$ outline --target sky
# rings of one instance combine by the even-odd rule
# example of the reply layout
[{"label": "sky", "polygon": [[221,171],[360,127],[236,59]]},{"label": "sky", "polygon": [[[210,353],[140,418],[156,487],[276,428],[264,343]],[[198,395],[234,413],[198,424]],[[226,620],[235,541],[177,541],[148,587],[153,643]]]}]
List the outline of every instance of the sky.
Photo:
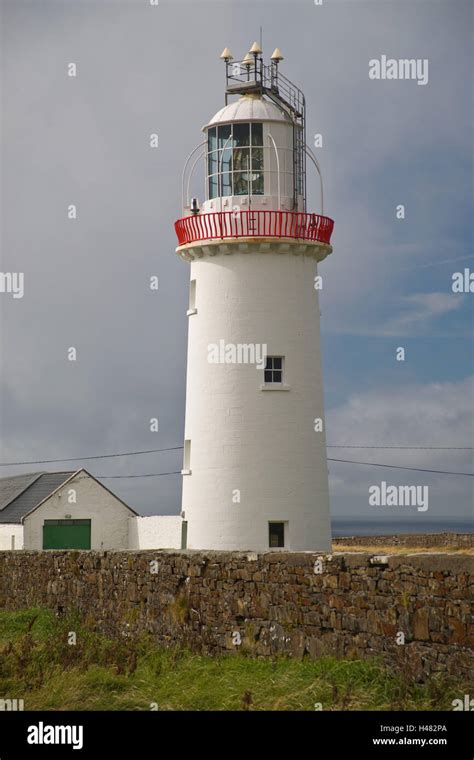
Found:
[{"label": "sky", "polygon": [[[213,1],[87,0],[2,1],[1,6],[1,272],[24,272],[24,297],[0,292],[0,463],[6,463],[179,447],[183,441],[189,266],[176,256],[173,223],[181,214],[181,172],[188,153],[202,140],[201,128],[224,103],[224,70],[218,54],[227,45],[240,60],[261,32],[266,59],[277,45],[285,56],[280,70],[304,91],[307,104],[307,138],[322,166],[325,188],[325,213],[335,220],[332,255],[320,265],[322,353],[329,458],[457,472],[474,472],[471,450],[347,449],[336,446],[472,447],[474,428],[473,292],[453,293],[453,273],[473,270],[472,4],[461,0],[362,1],[314,0]],[[329,461],[331,509],[333,517],[425,519],[467,519],[472,513],[474,478],[376,467]],[[136,456],[60,463],[0,467],[2,474],[84,466],[97,477],[176,472],[182,468],[181,450]],[[108,478],[103,482],[142,514],[172,514],[180,512],[181,476]],[[427,513],[369,506],[368,488],[381,483],[429,486],[430,501]],[[382,57],[428,59],[428,82],[369,79],[369,61]],[[319,210],[318,181],[308,168],[308,210]],[[77,219],[68,219],[68,205],[77,205]],[[159,290],[149,290],[151,276],[159,276]],[[150,418],[159,418],[159,432],[150,432]],[[71,61],[78,67],[75,78],[66,74]],[[150,134],[158,134],[158,148],[150,148]],[[76,348],[76,362],[68,361],[68,348]],[[405,361],[396,361],[399,347],[405,350]],[[322,147],[313,146],[316,134],[322,134]],[[399,205],[404,205],[405,218],[396,218]],[[203,186],[197,170],[197,193]]]}]

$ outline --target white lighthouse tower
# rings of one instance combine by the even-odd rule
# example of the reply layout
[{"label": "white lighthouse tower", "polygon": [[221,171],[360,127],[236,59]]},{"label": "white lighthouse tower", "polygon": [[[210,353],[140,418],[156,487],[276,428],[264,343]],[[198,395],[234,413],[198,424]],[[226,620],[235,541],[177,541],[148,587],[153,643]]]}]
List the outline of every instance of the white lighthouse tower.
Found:
[{"label": "white lighthouse tower", "polygon": [[[203,129],[204,139],[189,156],[183,174],[183,217],[175,223],[179,246],[176,251],[190,266],[189,327],[182,509],[187,531],[186,548],[220,550],[330,550],[331,540],[321,364],[317,266],[331,251],[332,220],[323,215],[321,182],[321,213],[306,212],[306,160],[309,156],[319,173],[318,163],[305,141],[305,102],[303,93],[278,71],[282,54],[277,48],[266,65],[257,42],[243,60],[236,63],[227,47],[221,54],[226,66],[226,104]],[[190,182],[201,157],[205,163],[205,194],[201,199],[189,197]]]}]

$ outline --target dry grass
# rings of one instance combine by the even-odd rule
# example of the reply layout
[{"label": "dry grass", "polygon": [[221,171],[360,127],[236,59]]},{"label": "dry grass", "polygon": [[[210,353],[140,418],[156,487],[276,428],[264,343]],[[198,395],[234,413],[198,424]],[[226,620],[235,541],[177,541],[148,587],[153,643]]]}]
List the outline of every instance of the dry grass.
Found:
[{"label": "dry grass", "polygon": [[389,555],[432,554],[442,554],[459,555],[474,556],[474,547],[450,547],[440,546],[428,547],[424,546],[392,545],[381,545],[371,544],[363,545],[341,544],[334,541],[334,554],[343,553],[368,553],[374,555],[384,554]]}]

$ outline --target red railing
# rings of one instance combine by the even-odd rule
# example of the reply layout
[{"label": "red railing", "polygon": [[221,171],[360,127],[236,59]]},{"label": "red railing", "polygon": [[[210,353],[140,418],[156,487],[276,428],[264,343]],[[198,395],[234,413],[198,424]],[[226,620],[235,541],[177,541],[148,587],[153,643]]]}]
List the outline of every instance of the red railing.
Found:
[{"label": "red railing", "polygon": [[259,210],[252,211],[218,212],[192,215],[175,221],[175,228],[178,239],[179,246],[203,240],[209,240],[248,237],[279,237],[296,238],[309,241],[315,241],[329,244],[334,224],[333,220],[327,217],[316,214],[298,213],[281,211]]}]

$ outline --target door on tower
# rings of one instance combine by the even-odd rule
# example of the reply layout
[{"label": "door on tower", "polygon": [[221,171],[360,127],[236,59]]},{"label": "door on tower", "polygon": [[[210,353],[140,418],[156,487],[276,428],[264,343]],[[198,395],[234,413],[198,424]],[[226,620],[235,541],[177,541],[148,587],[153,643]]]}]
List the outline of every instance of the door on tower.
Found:
[{"label": "door on tower", "polygon": [[91,520],[81,519],[68,519],[66,520],[45,520],[43,526],[43,549],[91,549]]}]

